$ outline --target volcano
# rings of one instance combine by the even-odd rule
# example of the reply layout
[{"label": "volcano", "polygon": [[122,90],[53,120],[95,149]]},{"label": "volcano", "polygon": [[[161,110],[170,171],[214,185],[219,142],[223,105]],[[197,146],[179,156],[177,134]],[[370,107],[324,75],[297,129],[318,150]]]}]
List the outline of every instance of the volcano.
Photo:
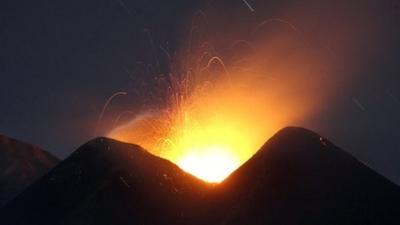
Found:
[{"label": "volcano", "polygon": [[13,201],[4,209],[2,218],[6,217],[7,224],[126,224],[130,223],[147,224],[189,224],[193,221],[191,213],[196,211],[197,204],[208,189],[209,185],[186,173],[170,162],[152,155],[137,145],[126,144],[105,138],[98,138],[87,143],[81,147],[68,158],[62,162],[49,173]]},{"label": "volcano", "polygon": [[225,224],[394,224],[398,221],[400,210],[400,187],[375,172],[352,156],[337,147],[325,138],[311,131],[302,128],[290,127],[282,130],[272,137],[256,154],[229,177],[209,196],[209,200],[218,212],[213,221],[217,225],[221,220]]},{"label": "volcano", "polygon": [[16,196],[23,190],[37,179],[45,174],[60,161],[56,158],[49,153],[35,146],[1,135],[0,136],[0,207]]},{"label": "volcano", "polygon": [[395,224],[400,214],[400,188],[333,144],[323,137],[306,129],[290,127],[278,132],[250,159],[219,185],[204,182],[185,172],[169,161],[150,154],[139,146],[120,142],[105,138],[98,138],[87,143],[12,201],[0,212],[2,224],[18,225],[75,224],[225,224],[233,225],[238,224]]}]

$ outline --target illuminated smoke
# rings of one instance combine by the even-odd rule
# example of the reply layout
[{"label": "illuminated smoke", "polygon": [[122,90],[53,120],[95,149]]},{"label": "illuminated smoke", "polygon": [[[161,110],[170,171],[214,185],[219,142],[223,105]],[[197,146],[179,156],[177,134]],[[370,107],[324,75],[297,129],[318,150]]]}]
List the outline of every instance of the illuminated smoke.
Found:
[{"label": "illuminated smoke", "polygon": [[[110,132],[109,136],[119,140],[138,144],[155,154],[175,162],[185,170],[211,182],[219,182],[253,155],[262,144],[280,128],[291,125],[296,125],[318,113],[320,106],[329,104],[334,96],[338,81],[334,79],[337,69],[334,64],[333,52],[329,47],[312,43],[293,23],[278,17],[261,21],[250,27],[239,27],[230,31],[233,25],[222,26],[220,21],[202,12],[198,12],[194,15],[187,41],[176,56],[171,58],[171,54],[163,49],[171,63],[171,73],[166,75],[155,75],[155,82],[145,95],[149,98],[156,99],[154,104],[131,121],[118,127]],[[153,49],[155,45],[149,31],[147,31]],[[156,57],[156,68],[160,64]],[[159,99],[165,99],[161,105]],[[247,32],[248,36],[239,35]]]}]

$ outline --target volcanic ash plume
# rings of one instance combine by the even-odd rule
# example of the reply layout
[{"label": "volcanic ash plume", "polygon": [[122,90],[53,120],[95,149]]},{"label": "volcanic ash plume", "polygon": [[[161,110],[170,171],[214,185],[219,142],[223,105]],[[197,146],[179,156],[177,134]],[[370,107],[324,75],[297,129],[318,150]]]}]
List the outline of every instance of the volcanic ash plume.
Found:
[{"label": "volcanic ash plume", "polygon": [[[282,19],[269,19],[248,27],[246,37],[241,39],[243,32],[224,33],[223,28],[215,29],[213,33],[206,22],[210,20],[204,13],[197,13],[193,20],[186,44],[182,45],[180,57],[175,58],[170,75],[158,80],[160,96],[166,97],[166,107],[154,106],[128,123],[113,130],[108,136],[122,141],[139,144],[153,153],[176,163],[185,170],[211,182],[220,181],[253,155],[266,140],[279,129],[288,125],[297,125],[317,112],[321,103],[329,102],[335,87],[332,79],[333,67],[330,49],[312,45],[297,27]],[[241,31],[246,29],[241,27]]]}]

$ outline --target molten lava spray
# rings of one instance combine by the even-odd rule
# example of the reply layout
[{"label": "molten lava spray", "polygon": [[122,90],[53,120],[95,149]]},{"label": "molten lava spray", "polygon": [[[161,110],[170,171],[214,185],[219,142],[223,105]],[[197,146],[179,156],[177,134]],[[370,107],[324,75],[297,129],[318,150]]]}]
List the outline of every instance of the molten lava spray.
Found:
[{"label": "molten lava spray", "polygon": [[240,35],[229,34],[225,37],[221,27],[216,29],[216,35],[211,35],[209,31],[204,31],[210,18],[202,20],[206,16],[202,13],[197,13],[193,22],[187,43],[179,57],[174,59],[175,64],[171,65],[172,73],[167,76],[158,74],[155,83],[158,95],[166,98],[166,107],[154,105],[128,123],[120,126],[110,132],[108,136],[122,141],[139,144],[154,154],[172,161],[186,171],[207,181],[220,182],[247,160],[280,128],[290,125],[297,125],[317,111],[318,106],[329,100],[334,90],[332,79],[331,51],[324,47],[311,45],[303,35],[293,24],[281,19],[269,19],[248,28],[246,40],[232,38]]},{"label": "molten lava spray", "polygon": [[[205,180],[212,182],[218,182],[222,180],[253,155],[258,148],[275,132],[284,125],[296,123],[296,119],[304,117],[316,101],[310,90],[314,90],[317,83],[303,80],[306,73],[312,72],[316,64],[310,64],[304,55],[284,56],[284,63],[267,63],[262,60],[270,54],[259,54],[253,52],[248,61],[241,61],[228,67],[224,65],[222,59],[209,54],[202,59],[198,70],[192,68],[180,77],[171,77],[172,83],[168,85],[168,108],[150,111],[138,116],[130,122],[112,131],[108,136],[122,141],[139,144],[153,153],[174,162],[183,169]],[[261,51],[271,52],[273,46],[269,46],[267,51],[260,47]],[[296,57],[297,62],[289,57]],[[275,54],[280,52],[273,50]]]}]

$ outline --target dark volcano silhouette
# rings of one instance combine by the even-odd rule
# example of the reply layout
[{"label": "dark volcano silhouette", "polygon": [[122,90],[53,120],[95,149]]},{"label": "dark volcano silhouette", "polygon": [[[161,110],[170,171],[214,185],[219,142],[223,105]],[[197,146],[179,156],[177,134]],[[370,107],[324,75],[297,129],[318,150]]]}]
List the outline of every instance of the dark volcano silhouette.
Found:
[{"label": "dark volcano silhouette", "polygon": [[137,145],[127,144],[104,138],[99,138],[85,144],[35,184],[10,203],[5,210],[7,224],[127,224],[131,223],[138,224],[191,224],[197,203],[205,193],[209,185],[184,172],[171,162],[152,155]]},{"label": "dark volcano silhouette", "polygon": [[37,179],[46,173],[58,163],[58,159],[47,152],[42,150],[35,146],[10,138],[0,134],[0,208],[7,202],[16,196],[23,190],[31,184]]},{"label": "dark volcano silhouette", "polygon": [[331,142],[317,134],[302,128],[290,127],[282,130],[275,135],[249,160],[224,181],[208,199],[215,206],[214,210],[218,212],[212,222],[227,224],[352,224],[397,224],[400,214],[400,190],[398,186],[372,170],[352,156],[335,146]]},{"label": "dark volcano silhouette", "polygon": [[184,172],[171,162],[152,155],[138,146],[119,142],[104,138],[99,138],[87,143],[5,207],[1,213],[1,222],[5,224],[43,225],[70,224],[200,224],[374,224],[395,224],[400,214],[400,188],[315,133],[301,128],[285,128],[272,137],[255,155],[219,185],[207,184]]}]

